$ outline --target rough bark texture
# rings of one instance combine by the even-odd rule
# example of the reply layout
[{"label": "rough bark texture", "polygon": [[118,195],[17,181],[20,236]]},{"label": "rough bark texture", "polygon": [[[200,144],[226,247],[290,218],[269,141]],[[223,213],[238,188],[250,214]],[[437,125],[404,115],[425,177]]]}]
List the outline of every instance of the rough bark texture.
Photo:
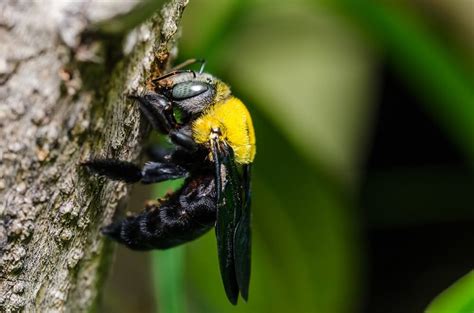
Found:
[{"label": "rough bark texture", "polygon": [[147,129],[134,102],[127,99],[126,95],[142,92],[150,75],[164,69],[175,52],[174,42],[180,16],[188,0],[174,0],[164,6],[159,13],[123,38],[119,33],[104,35],[97,32],[97,25],[106,25],[110,18],[115,23],[135,8],[136,3],[107,1],[7,1],[0,2],[0,312],[81,312],[94,310],[110,246],[100,233],[100,228],[111,222],[114,213],[127,194],[127,185],[88,175],[80,166],[80,162],[93,157],[112,157],[131,161],[138,157],[142,141]]}]

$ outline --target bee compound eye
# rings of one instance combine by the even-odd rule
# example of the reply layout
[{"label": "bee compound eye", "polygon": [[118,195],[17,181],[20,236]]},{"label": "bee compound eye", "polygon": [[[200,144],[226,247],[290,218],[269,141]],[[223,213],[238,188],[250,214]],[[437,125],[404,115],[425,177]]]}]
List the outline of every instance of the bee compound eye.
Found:
[{"label": "bee compound eye", "polygon": [[172,97],[176,100],[181,100],[193,97],[201,94],[205,92],[209,89],[209,85],[207,83],[201,82],[197,82],[193,81],[195,82],[187,82],[179,83],[174,86],[172,90]]}]

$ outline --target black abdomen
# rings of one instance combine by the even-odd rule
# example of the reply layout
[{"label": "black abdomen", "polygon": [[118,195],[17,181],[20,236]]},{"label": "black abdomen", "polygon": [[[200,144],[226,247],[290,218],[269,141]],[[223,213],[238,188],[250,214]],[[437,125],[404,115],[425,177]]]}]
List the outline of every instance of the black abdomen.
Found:
[{"label": "black abdomen", "polygon": [[125,245],[132,249],[139,250],[162,249],[170,248],[195,239],[199,237],[215,226],[216,217],[216,199],[215,182],[212,174],[188,178],[180,189],[174,193],[166,200],[144,212],[132,217],[128,217],[120,222],[107,226],[102,230],[104,234]]}]

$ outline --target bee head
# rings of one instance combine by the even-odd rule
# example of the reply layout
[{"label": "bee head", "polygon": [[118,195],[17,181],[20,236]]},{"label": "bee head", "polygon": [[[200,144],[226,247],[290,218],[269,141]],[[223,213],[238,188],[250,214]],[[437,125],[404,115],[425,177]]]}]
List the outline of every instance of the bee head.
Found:
[{"label": "bee head", "polygon": [[202,112],[215,103],[226,98],[230,95],[230,88],[225,84],[211,75],[206,73],[198,73],[191,71],[187,71],[170,76],[164,81],[166,85],[160,85],[160,92],[179,106],[183,110],[191,114],[197,114]]}]

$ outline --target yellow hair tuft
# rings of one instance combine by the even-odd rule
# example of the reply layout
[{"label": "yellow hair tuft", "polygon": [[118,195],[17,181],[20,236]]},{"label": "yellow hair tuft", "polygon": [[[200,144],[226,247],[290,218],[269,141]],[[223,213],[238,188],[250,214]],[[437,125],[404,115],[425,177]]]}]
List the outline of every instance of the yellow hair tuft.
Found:
[{"label": "yellow hair tuft", "polygon": [[205,111],[202,116],[195,120],[192,127],[194,140],[200,144],[209,144],[211,136],[211,130],[218,128],[221,132],[220,140],[226,141],[232,148],[234,152],[236,162],[240,164],[248,164],[253,162],[256,151],[256,142],[254,129],[250,114],[244,104],[237,98],[232,96],[215,104]]}]

